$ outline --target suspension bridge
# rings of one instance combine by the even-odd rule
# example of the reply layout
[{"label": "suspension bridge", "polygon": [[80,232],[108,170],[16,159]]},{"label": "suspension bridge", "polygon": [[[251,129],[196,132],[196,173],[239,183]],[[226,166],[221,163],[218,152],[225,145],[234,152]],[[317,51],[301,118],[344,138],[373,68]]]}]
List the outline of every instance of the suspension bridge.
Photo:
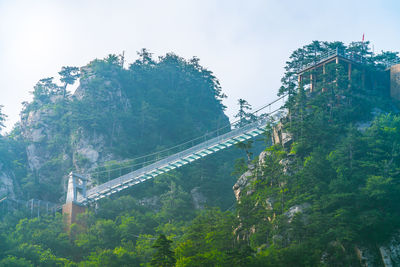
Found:
[{"label": "suspension bridge", "polygon": [[[286,94],[256,110],[253,114],[256,120],[243,125],[238,121],[228,125],[230,131],[220,134],[225,129],[220,129],[206,135],[201,138],[197,138],[167,150],[169,151],[180,150],[172,155],[167,155],[160,159],[143,167],[120,176],[97,186],[87,189],[87,181],[93,179],[94,174],[87,176],[75,173],[71,173],[69,178],[66,202],[81,205],[87,205],[92,203],[128,188],[144,182],[157,176],[183,166],[197,160],[208,156],[236,144],[255,137],[265,132],[265,127],[270,123],[276,122],[280,116],[276,116],[282,109],[280,99],[283,103]],[[196,142],[198,143],[185,149],[178,149],[187,146]],[[261,116],[257,116],[260,112],[264,112]],[[166,151],[161,151],[165,154]]]},{"label": "suspension bridge", "polygon": [[[111,169],[114,172],[119,169],[121,175],[102,184],[94,185],[89,189],[88,182],[96,180],[101,172],[95,172],[87,174],[79,174],[72,171],[69,175],[66,202],[62,207],[63,213],[68,214],[68,223],[70,224],[75,221],[76,215],[84,211],[85,207],[101,199],[126,189],[144,182],[157,176],[183,166],[217,152],[260,135],[264,133],[267,125],[276,123],[283,115],[285,111],[282,107],[287,94],[280,97],[256,110],[252,113],[254,120],[248,121],[239,120],[224,127],[208,133],[202,136],[164,150],[149,154],[132,160],[119,162],[123,164],[135,162],[129,166],[125,166],[118,169]],[[7,207],[14,206],[18,203],[30,211],[31,215],[35,216],[41,214],[53,213],[61,209],[61,205],[44,201],[36,200],[23,201],[19,200],[12,201],[8,200],[3,202],[3,206],[7,203]],[[136,159],[143,159],[143,162],[137,163]],[[133,171],[126,172],[127,168]],[[124,174],[120,171],[125,168]],[[133,170],[136,166],[137,170]],[[152,159],[149,160],[150,155]]]}]

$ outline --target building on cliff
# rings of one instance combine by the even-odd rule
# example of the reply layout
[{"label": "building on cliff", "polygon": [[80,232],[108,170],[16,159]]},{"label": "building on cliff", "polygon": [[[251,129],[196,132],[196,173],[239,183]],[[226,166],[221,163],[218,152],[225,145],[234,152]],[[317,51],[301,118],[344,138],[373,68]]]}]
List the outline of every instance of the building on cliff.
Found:
[{"label": "building on cliff", "polygon": [[320,56],[319,60],[313,62],[304,66],[298,73],[298,84],[304,86],[305,89],[315,93],[317,87],[322,87],[322,91],[326,90],[323,85],[331,82],[335,82],[335,78],[331,81],[327,80],[326,73],[328,68],[334,64],[342,66],[347,73],[348,79],[351,80],[353,72],[358,71],[361,75],[363,86],[368,90],[380,91],[381,94],[391,97],[396,102],[400,102],[400,62],[396,61],[385,64],[382,70],[367,68],[368,63],[367,59],[356,54],[345,52],[339,49],[331,50]]},{"label": "building on cliff", "polygon": [[[298,80],[298,87],[302,86],[309,93],[316,93],[319,91],[326,92],[328,84],[337,83],[337,74],[331,75],[326,75],[330,70],[336,72],[335,66],[340,65],[345,72],[348,80],[357,79],[361,82],[363,87],[368,91],[374,91],[384,96],[389,97],[400,107],[400,61],[395,61],[384,64],[383,68],[370,68],[367,59],[356,54],[348,53],[338,49],[331,50],[326,53],[321,55],[318,59],[302,67],[297,74]],[[273,127],[272,136],[272,144],[280,144],[285,147],[291,144],[292,136],[283,128],[283,120],[289,120],[290,114],[286,118],[282,118],[280,122]],[[356,73],[359,75],[354,75]]]}]

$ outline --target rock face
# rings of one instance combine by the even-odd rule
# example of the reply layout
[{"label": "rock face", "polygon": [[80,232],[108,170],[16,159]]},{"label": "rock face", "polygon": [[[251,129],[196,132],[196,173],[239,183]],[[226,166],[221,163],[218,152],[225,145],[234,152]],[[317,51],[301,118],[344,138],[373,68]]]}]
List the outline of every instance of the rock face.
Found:
[{"label": "rock face", "polygon": [[[259,156],[258,166],[255,166],[251,164],[248,165],[248,170],[240,176],[236,183],[234,184],[233,189],[236,200],[240,203],[240,197],[243,191],[243,190],[247,189],[246,194],[249,195],[253,193],[254,191],[250,188],[251,182],[256,180],[257,178],[255,174],[254,173],[256,168],[259,168],[259,166],[263,166],[264,163],[265,165],[265,159],[268,153],[269,152],[263,151],[262,151]],[[264,174],[261,168],[260,173],[262,177]]]},{"label": "rock face", "polygon": [[364,247],[360,247],[356,246],[355,249],[355,251],[360,262],[360,266],[371,267],[377,264],[374,263],[377,262],[377,257],[368,249]]},{"label": "rock face", "polygon": [[292,136],[287,132],[283,129],[283,125],[280,121],[273,129],[273,131],[272,140],[273,144],[280,144],[284,147],[288,146],[288,145],[292,140]]},{"label": "rock face", "polygon": [[[94,131],[89,132],[83,127],[79,127],[71,136],[72,159],[74,167],[80,172],[84,173],[88,172],[107,161],[120,159],[106,148],[110,146],[110,144],[105,135],[99,133]],[[125,111],[131,107],[128,99],[124,94],[122,89],[118,81],[112,80],[105,80],[102,76],[102,86],[107,90],[101,90],[106,94],[101,96],[103,101],[107,104],[105,109],[112,110],[123,110]],[[87,98],[93,98],[92,94],[94,94],[91,83],[94,79],[98,78],[95,72],[90,65],[81,68],[82,76],[80,80],[80,84],[74,93],[72,98],[82,102]],[[113,133],[119,131],[120,127],[119,125],[114,125],[112,131]]]},{"label": "rock face", "polygon": [[[248,166],[248,170],[241,175],[233,187],[234,194],[236,199],[238,203],[241,203],[241,198],[244,192],[249,196],[255,192],[253,186],[252,188],[252,183],[257,179],[257,175],[255,174],[256,168],[258,168],[264,164],[267,153],[268,152],[262,151],[259,157],[259,161],[257,166],[250,164]],[[249,237],[256,232],[255,225],[248,230],[243,227],[242,219],[239,213],[238,217],[239,221],[239,225],[234,229],[234,233],[237,241],[244,240],[249,240]],[[265,200],[267,208],[272,210],[273,199],[269,198]]]},{"label": "rock face", "polygon": [[0,165],[0,198],[5,197],[3,196],[8,196],[12,198],[15,197],[14,188],[13,178],[12,175],[8,174],[8,173],[1,170],[2,169]]},{"label": "rock face", "polygon": [[[107,103],[107,109],[111,109],[116,108],[126,110],[130,108],[130,103],[128,99],[124,93],[121,86],[117,80],[106,80],[102,76],[102,87],[106,90],[102,90],[104,94],[101,96],[103,101]],[[82,76],[80,80],[80,84],[74,93],[73,98],[74,98],[80,101],[87,97],[92,99],[93,89],[91,83],[97,77],[95,72],[90,65],[81,68]]]},{"label": "rock face", "polygon": [[312,206],[308,203],[302,203],[304,204],[297,205],[290,207],[288,211],[284,214],[288,217],[288,222],[291,223],[295,215],[299,213],[303,213]]},{"label": "rock face", "polygon": [[379,248],[380,253],[382,258],[382,262],[383,262],[385,267],[391,267],[400,266],[400,233],[397,233],[397,234],[393,236],[391,240],[388,243],[381,246]]},{"label": "rock face", "polygon": [[105,149],[107,147],[105,137],[101,135],[94,133],[90,134],[82,128],[79,128],[74,134],[71,141],[72,155],[72,159],[75,169],[81,173],[85,173],[92,170],[102,163],[108,161],[116,159],[116,157]]},{"label": "rock face", "polygon": [[150,209],[152,209],[156,211],[160,209],[161,206],[160,201],[160,197],[158,196],[151,196],[153,197],[149,197],[143,198],[138,201],[139,205],[145,206]]},{"label": "rock face", "polygon": [[251,178],[253,175],[252,171],[251,170],[247,170],[243,175],[241,175],[233,187],[234,194],[237,201],[240,202],[240,198],[241,194],[246,187],[250,184]]},{"label": "rock face", "polygon": [[[362,246],[354,246],[354,252],[359,260],[360,266],[369,267],[378,266],[393,267],[400,266],[400,231],[387,242],[382,244],[372,244],[368,247]],[[237,201],[239,204],[244,192],[249,195],[255,192],[251,184],[257,179],[257,175],[263,177],[269,174],[263,172],[261,166],[264,166],[268,151],[263,151],[259,156],[258,166],[249,165],[249,169],[240,176],[233,188],[234,193]],[[291,207],[284,213],[287,218],[287,223],[291,223],[296,214],[304,214],[302,217],[305,223],[308,223],[307,216],[307,212],[311,207],[311,203],[301,203]],[[242,240],[249,240],[251,235],[258,231],[254,225],[246,229],[244,227],[244,219],[238,215],[239,222],[238,226],[233,230],[237,241]],[[273,208],[274,199],[267,197],[264,204],[259,201],[255,202],[255,206],[261,205],[262,203],[266,210],[269,210],[273,212],[273,216],[266,218],[265,223],[274,219],[275,215]],[[292,157],[289,157],[279,162],[283,167],[283,172],[289,176],[293,174],[290,169],[292,161]],[[326,263],[328,254],[326,251],[322,256],[321,261],[322,263]],[[276,241],[280,241],[283,237],[280,235],[276,235],[272,238]],[[334,245],[339,245],[334,242],[331,243]],[[279,143],[283,141],[280,138]]]},{"label": "rock face", "polygon": [[58,188],[54,190],[47,190],[40,196],[33,196],[33,197],[56,201],[57,196],[53,191],[63,188],[64,180],[71,163],[71,156],[68,145],[65,145],[65,140],[68,140],[65,129],[61,129],[57,122],[62,121],[63,113],[59,108],[65,100],[62,95],[55,95],[48,98],[45,103],[37,99],[36,106],[21,113],[21,134],[26,144],[26,155],[29,168],[28,172],[30,176],[35,178],[38,183],[35,185],[47,188]]},{"label": "rock face", "polygon": [[200,191],[200,187],[194,187],[190,192],[195,209],[204,209],[204,205],[206,204],[206,198]]},{"label": "rock face", "polygon": [[45,108],[40,109],[31,111],[27,114],[21,116],[21,126],[22,134],[24,138],[29,144],[26,149],[28,162],[31,171],[36,171],[40,169],[43,165],[51,156],[45,145],[46,141],[53,139],[54,133],[52,127],[47,122],[54,114],[53,110]]},{"label": "rock face", "polygon": [[[72,96],[64,96],[58,92],[54,92],[43,96],[35,97],[34,102],[27,105],[25,110],[21,114],[21,122],[20,124],[22,137],[26,143],[26,152],[29,169],[29,173],[38,179],[39,183],[46,185],[57,183],[65,189],[68,172],[73,169],[83,174],[88,173],[99,165],[107,161],[119,159],[106,149],[110,147],[109,142],[105,136],[97,132],[92,131],[88,131],[86,125],[71,124],[69,115],[73,114],[75,118],[81,116],[80,110],[70,109],[67,106],[80,101],[92,98],[96,88],[91,82],[96,76],[90,67],[87,66],[82,68],[82,72],[83,76],[80,80],[80,85]],[[128,108],[129,106],[127,97],[122,94],[121,87],[115,82],[103,80],[98,86],[102,86],[107,88],[107,90],[103,90],[107,95],[103,97],[107,107],[118,107]],[[115,129],[118,130],[118,125],[115,125]]]},{"label": "rock face", "polygon": [[374,246],[368,247],[356,246],[355,251],[360,262],[360,266],[369,267],[378,266],[393,267],[400,266],[400,233],[396,233],[390,240],[390,241],[380,245],[381,246]]}]

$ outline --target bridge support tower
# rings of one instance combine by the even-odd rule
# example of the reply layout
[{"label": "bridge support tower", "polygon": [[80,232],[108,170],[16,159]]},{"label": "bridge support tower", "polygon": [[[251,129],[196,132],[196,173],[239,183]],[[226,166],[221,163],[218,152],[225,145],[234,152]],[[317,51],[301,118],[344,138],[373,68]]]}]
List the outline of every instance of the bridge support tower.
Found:
[{"label": "bridge support tower", "polygon": [[76,222],[78,215],[83,213],[86,211],[86,207],[78,202],[78,196],[86,197],[86,188],[87,180],[84,176],[71,172],[69,175],[68,186],[67,193],[66,204],[64,204],[62,208],[62,212],[65,218],[65,225],[69,228],[71,224]]}]

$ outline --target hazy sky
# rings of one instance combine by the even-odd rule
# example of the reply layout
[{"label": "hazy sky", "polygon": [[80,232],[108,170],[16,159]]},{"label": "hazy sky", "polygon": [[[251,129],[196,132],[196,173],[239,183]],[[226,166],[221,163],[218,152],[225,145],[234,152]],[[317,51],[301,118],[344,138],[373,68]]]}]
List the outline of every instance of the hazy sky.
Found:
[{"label": "hazy sky", "polygon": [[125,52],[128,63],[136,59],[136,51],[146,47],[157,56],[172,52],[186,58],[199,57],[202,65],[213,71],[220,81],[224,92],[229,97],[224,101],[228,108],[227,113],[232,116],[237,110],[236,102],[238,98],[244,98],[255,108],[275,98],[286,61],[293,50],[314,40],[341,41],[347,43],[351,41],[360,41],[364,32],[366,40],[371,41],[377,51],[383,50],[400,51],[400,1],[340,1],[246,0],[161,0],[157,1],[89,0],[31,0],[27,1],[11,0],[0,0],[0,105],[4,106],[3,110],[8,116],[8,130],[18,120],[22,101],[30,101],[32,88],[40,78],[55,76],[62,66],[82,66],[96,58],[103,58],[111,53],[118,54]]}]

